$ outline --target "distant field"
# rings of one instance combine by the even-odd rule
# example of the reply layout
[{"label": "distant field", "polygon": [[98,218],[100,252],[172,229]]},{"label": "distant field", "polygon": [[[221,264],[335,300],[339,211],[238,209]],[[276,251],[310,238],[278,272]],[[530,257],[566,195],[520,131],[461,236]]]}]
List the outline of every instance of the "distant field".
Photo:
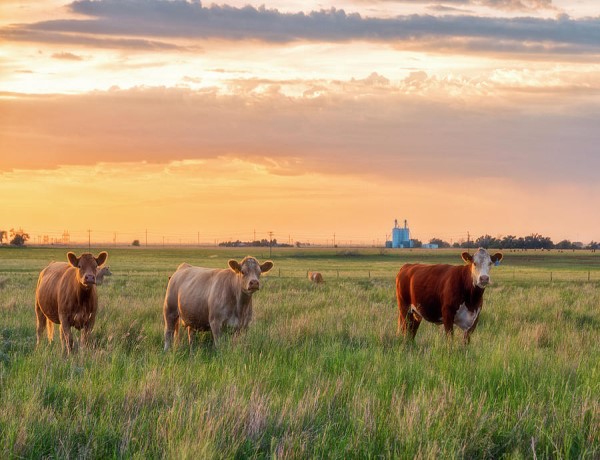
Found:
[{"label": "distant field", "polygon": [[[112,276],[99,290],[100,308],[90,348],[63,359],[58,340],[35,351],[34,294],[38,273],[50,260],[64,260],[67,249],[0,248],[0,458],[193,458],[574,458],[600,459],[600,252],[505,252],[503,263],[492,271],[492,286],[486,290],[484,308],[470,346],[463,346],[459,335],[449,344],[438,326],[422,324],[413,346],[396,337],[395,275],[403,262],[460,263],[460,250],[272,249],[275,266],[254,299],[254,321],[246,335],[227,337],[215,351],[208,336],[191,352],[182,344],[172,353],[162,353],[162,303],[168,277],[181,262],[224,268],[228,259],[254,255],[262,261],[269,257],[269,248],[133,249],[108,249]],[[321,270],[327,283],[319,286],[307,282],[306,271]]]}]

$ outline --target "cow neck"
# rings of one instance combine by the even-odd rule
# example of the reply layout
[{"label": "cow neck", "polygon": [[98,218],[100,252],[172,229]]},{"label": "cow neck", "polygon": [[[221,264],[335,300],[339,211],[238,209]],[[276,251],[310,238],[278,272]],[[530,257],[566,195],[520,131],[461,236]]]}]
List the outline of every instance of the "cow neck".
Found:
[{"label": "cow neck", "polygon": [[88,287],[83,286],[82,283],[78,282],[78,299],[80,305],[90,304],[93,299],[95,292],[95,285]]},{"label": "cow neck", "polygon": [[463,280],[465,296],[465,303],[467,308],[474,309],[478,307],[482,302],[483,294],[486,288],[481,288],[473,284],[473,281],[471,273],[471,263],[463,267],[462,276]]},{"label": "cow neck", "polygon": [[252,295],[251,293],[247,293],[242,290],[238,299],[238,305],[242,308],[247,305],[251,305],[252,301]]}]

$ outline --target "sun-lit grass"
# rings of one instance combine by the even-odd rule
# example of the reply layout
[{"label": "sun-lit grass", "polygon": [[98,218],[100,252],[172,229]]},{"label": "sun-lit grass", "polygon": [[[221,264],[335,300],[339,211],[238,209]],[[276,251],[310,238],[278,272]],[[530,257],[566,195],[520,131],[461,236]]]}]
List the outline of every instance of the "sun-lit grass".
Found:
[{"label": "sun-lit grass", "polygon": [[[65,249],[2,249],[0,257],[0,361],[0,457],[185,458],[369,458],[599,458],[600,445],[600,256],[589,254],[519,254],[506,253],[504,263],[492,273],[494,284],[486,291],[484,309],[470,346],[464,347],[458,337],[449,343],[438,326],[423,324],[413,345],[397,339],[394,277],[400,265],[408,260],[460,263],[458,251],[435,252],[325,251],[275,251],[275,267],[255,297],[255,320],[245,335],[227,335],[216,351],[206,335],[190,351],[183,339],[174,352],[162,353],[162,303],[168,277],[181,261],[223,268],[228,258],[240,258],[250,253],[264,261],[269,250],[172,249],[110,249],[109,263],[114,274],[99,290],[100,308],[90,348],[63,359],[58,339],[35,350],[34,295],[38,272],[50,261],[64,258]],[[304,278],[307,270],[323,271],[327,283],[317,286]],[[560,281],[560,274],[585,273],[583,281]],[[527,273],[544,274],[539,279],[520,276]],[[545,275],[553,271],[553,282]]]}]

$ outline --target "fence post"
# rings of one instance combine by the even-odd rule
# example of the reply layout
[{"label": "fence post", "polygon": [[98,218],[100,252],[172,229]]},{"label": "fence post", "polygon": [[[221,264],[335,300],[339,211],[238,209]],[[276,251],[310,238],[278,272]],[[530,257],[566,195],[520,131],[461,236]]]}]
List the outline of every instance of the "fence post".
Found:
[{"label": "fence post", "polygon": [[550,281],[553,281],[553,274],[554,273],[550,272]]},{"label": "fence post", "polygon": [[279,276],[281,279],[281,269],[279,269]]},{"label": "fence post", "polygon": [[588,271],[588,281],[590,281],[590,271]]},{"label": "fence post", "polygon": [[369,280],[371,276],[370,271],[369,269],[368,274],[368,275]]}]

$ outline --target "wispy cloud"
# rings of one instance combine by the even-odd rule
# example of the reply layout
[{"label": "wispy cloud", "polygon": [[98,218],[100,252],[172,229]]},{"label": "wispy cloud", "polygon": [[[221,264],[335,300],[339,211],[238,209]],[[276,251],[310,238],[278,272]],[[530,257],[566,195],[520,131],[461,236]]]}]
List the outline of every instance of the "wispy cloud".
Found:
[{"label": "wispy cloud", "polygon": [[74,61],[82,61],[84,58],[75,54],[67,52],[63,52],[59,53],[56,53],[52,54],[52,58],[61,60]]},{"label": "wispy cloud", "polygon": [[[345,42],[355,40],[406,43],[417,48],[422,40],[428,49],[433,41],[438,46],[444,44],[447,48],[458,47],[494,51],[499,48],[516,53],[557,53],[600,54],[600,17],[579,19],[572,19],[564,15],[553,19],[526,17],[487,17],[471,15],[408,15],[391,18],[375,18],[333,9],[293,14],[263,7],[237,7],[213,5],[206,7],[201,4],[182,1],[171,2],[163,0],[99,0],[95,1],[84,0],[71,3],[69,7],[72,12],[89,17],[86,19],[68,19],[43,21],[30,24],[14,25],[0,32],[3,39],[22,40],[44,40],[61,43],[66,42],[121,47],[175,47],[178,40],[222,39],[227,40],[256,40],[273,43],[285,43],[298,40],[307,41]],[[455,5],[484,4],[491,7],[508,9],[531,8],[551,8],[551,2],[543,0],[457,0],[449,3]]]},{"label": "wispy cloud", "polygon": [[413,4],[418,3],[433,5],[432,8],[443,10],[451,10],[455,8],[447,5],[458,5],[462,7],[483,6],[504,11],[526,11],[549,10],[556,10],[557,8],[553,5],[552,0],[445,0],[441,1],[431,0],[364,0],[363,3],[377,4],[382,3]]}]

